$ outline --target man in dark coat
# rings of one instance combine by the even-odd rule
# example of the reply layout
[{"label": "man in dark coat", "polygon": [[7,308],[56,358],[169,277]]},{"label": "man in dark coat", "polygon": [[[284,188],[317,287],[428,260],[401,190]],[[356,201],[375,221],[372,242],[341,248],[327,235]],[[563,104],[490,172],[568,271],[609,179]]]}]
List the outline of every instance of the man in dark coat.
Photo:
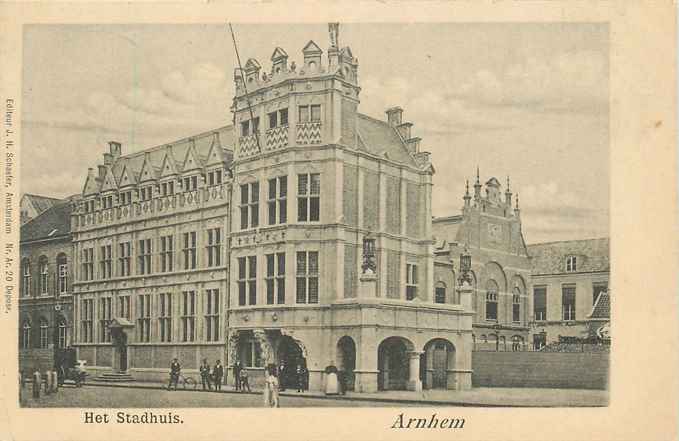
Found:
[{"label": "man in dark coat", "polygon": [[234,372],[234,383],[236,391],[241,389],[241,381],[240,374],[242,369],[239,361],[234,364],[233,370]]},{"label": "man in dark coat", "polygon": [[213,373],[215,385],[215,391],[221,391],[222,379],[224,375],[224,369],[222,365],[220,360],[217,360],[217,361],[213,369]]},{"label": "man in dark coat", "polygon": [[202,388],[205,392],[205,390],[211,390],[212,388],[210,376],[210,367],[208,363],[207,364],[207,359],[204,359],[199,369],[201,377],[202,383]]},{"label": "man in dark coat", "polygon": [[171,364],[170,369],[171,367],[170,374],[170,380],[168,386],[168,390],[171,390],[172,383],[175,387],[175,390],[177,390],[177,386],[181,370],[181,367],[177,359],[178,358],[174,358]]},{"label": "man in dark coat", "polygon": [[279,385],[280,391],[285,391],[286,386],[287,382],[287,375],[286,366],[284,361],[281,361],[281,362],[278,369],[279,381]]}]

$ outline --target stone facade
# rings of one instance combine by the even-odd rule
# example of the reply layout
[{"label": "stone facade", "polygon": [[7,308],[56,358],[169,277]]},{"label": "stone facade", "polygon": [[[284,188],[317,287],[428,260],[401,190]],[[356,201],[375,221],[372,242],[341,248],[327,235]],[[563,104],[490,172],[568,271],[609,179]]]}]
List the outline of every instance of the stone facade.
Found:
[{"label": "stone facade", "polygon": [[20,245],[19,304],[19,369],[28,375],[35,369],[42,371],[53,368],[55,354],[71,346],[73,334],[72,284],[72,254],[70,228],[70,215],[71,207],[69,201],[59,201],[23,225],[21,229]]},{"label": "stone facade", "polygon": [[[474,349],[497,351],[524,349],[528,340],[531,302],[528,289],[530,284],[531,264],[521,228],[521,219],[517,198],[516,207],[512,207],[512,194],[508,184],[503,196],[499,181],[495,178],[489,179],[483,187],[477,173],[473,197],[467,188],[461,215],[433,219],[433,232],[436,242],[436,258],[435,289],[450,291],[449,286],[455,282],[455,266],[459,264],[459,256],[466,250],[471,254],[474,320]],[[480,193],[485,186],[485,194]]]},{"label": "stone facade", "polygon": [[348,386],[356,390],[443,388],[462,389],[471,388],[472,312],[460,302],[451,273],[445,273],[449,294],[444,304],[434,302],[435,267],[431,217],[431,166],[429,154],[420,150],[420,139],[411,135],[411,123],[402,121],[402,108],[388,109],[386,122],[359,114],[358,62],[348,47],[340,48],[332,27],[326,63],[321,48],[311,40],[305,47],[298,67],[281,47],[274,50],[270,73],[262,73],[262,66],[253,58],[235,72],[236,93],[232,108],[234,125],[125,156],[121,145],[112,141],[97,171],[90,169],[72,217],[73,250],[75,263],[75,339],[80,357],[96,370],[127,370],[140,379],[166,379],[170,358],[178,357],[185,371],[192,372],[203,358],[221,359],[230,370],[237,361],[251,372],[251,384],[257,384],[266,364],[287,364],[281,382],[287,383],[298,366],[308,372],[308,386],[319,391],[323,386],[325,368],[333,364],[346,373]]},{"label": "stone facade", "polygon": [[534,307],[531,328],[531,338],[535,347],[559,341],[559,337],[573,337],[584,338],[591,334],[589,330],[593,321],[610,321],[610,317],[591,317],[595,305],[601,293],[607,293],[605,298],[608,302],[610,269],[609,258],[609,238],[567,241],[533,244],[528,247],[532,260],[532,294]]}]

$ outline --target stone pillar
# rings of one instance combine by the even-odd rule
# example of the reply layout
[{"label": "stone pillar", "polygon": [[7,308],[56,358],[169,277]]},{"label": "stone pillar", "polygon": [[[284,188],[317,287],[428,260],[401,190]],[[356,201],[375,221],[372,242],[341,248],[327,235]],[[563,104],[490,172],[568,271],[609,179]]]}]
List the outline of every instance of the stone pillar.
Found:
[{"label": "stone pillar", "polygon": [[373,273],[364,273],[360,275],[359,298],[377,298],[377,275]]},{"label": "stone pillar", "polygon": [[470,312],[474,310],[472,302],[473,296],[472,298],[473,289],[471,285],[463,281],[463,285],[458,288],[460,303],[463,308],[465,312]]},{"label": "stone pillar", "polygon": [[355,371],[355,392],[376,392],[378,389],[378,382],[377,380],[379,372],[377,366],[377,347],[378,343],[376,339],[376,329],[366,327],[361,329],[360,341],[358,342],[357,353],[357,365]]},{"label": "stone pillar", "polygon": [[422,391],[422,383],[420,379],[420,355],[424,352],[418,351],[413,351],[408,353],[410,366],[409,373],[410,371],[410,377],[408,383],[408,390],[415,391],[417,392]]}]

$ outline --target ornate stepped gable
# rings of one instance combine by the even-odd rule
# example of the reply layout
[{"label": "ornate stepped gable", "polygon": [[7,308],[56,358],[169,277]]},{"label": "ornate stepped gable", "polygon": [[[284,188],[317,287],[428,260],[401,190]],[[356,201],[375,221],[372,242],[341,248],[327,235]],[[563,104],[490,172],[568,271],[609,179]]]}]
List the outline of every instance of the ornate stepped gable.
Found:
[{"label": "ornate stepped gable", "polygon": [[[233,126],[226,126],[169,144],[159,146],[124,156],[113,157],[108,164],[102,165],[106,173],[101,177],[97,176],[94,169],[89,169],[83,188],[82,195],[86,197],[95,195],[103,191],[116,190],[146,182],[153,182],[166,177],[177,176],[184,172],[195,170],[202,170],[208,166],[232,161],[233,154],[231,149],[234,144]],[[178,163],[177,158],[182,158]]]}]

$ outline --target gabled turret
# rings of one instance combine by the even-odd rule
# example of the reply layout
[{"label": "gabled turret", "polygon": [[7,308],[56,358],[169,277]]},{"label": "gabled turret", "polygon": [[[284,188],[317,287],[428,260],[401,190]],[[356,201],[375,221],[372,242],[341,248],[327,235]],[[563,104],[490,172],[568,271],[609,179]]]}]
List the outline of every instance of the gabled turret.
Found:
[{"label": "gabled turret", "polygon": [[304,58],[304,70],[311,72],[315,72],[320,71],[321,65],[321,57],[323,52],[317,44],[311,39],[307,44],[302,50]]},{"label": "gabled turret", "polygon": [[282,73],[287,72],[288,68],[287,64],[288,56],[286,52],[281,48],[277,47],[274,51],[271,57],[272,67],[271,74],[274,75]]}]

